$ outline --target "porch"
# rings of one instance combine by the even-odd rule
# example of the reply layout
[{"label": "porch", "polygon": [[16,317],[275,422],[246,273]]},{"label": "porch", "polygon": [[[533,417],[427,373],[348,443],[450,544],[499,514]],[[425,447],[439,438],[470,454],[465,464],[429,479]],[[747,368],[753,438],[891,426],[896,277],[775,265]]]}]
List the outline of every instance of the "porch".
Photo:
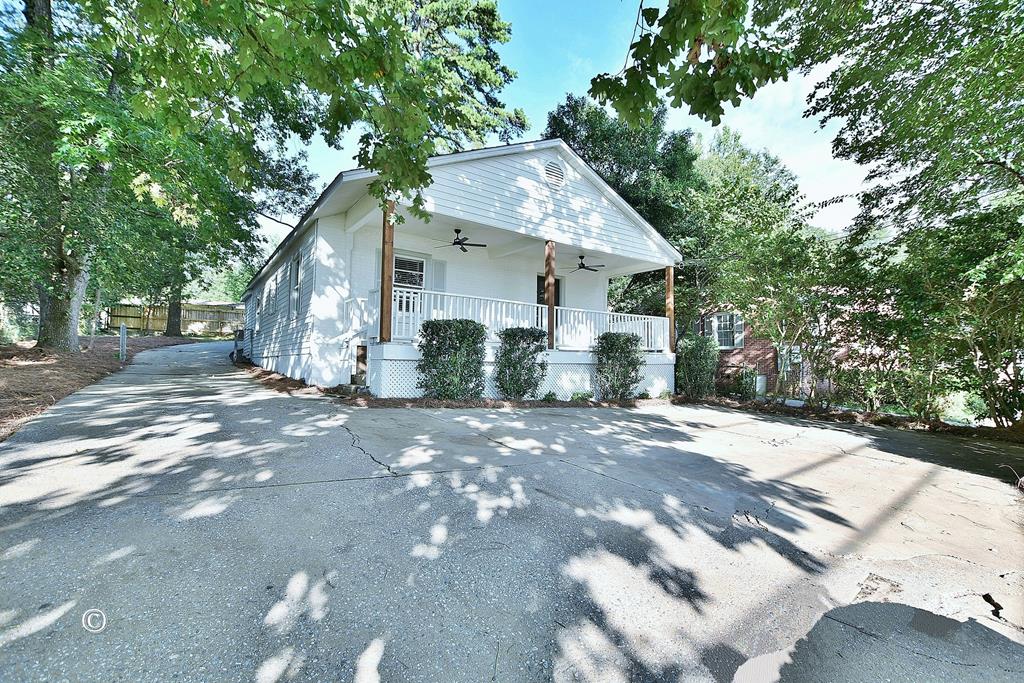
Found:
[{"label": "porch", "polygon": [[[546,331],[548,350],[590,351],[595,347],[598,337],[605,332],[636,333],[645,352],[671,353],[674,348],[674,259],[652,252],[650,245],[630,245],[635,254],[591,238],[579,245],[568,232],[554,240],[434,213],[430,223],[405,214],[399,227],[393,219],[395,206],[390,204],[382,215],[382,228],[374,260],[379,264],[376,282],[367,294],[364,339],[372,343],[414,343],[424,321],[446,319],[472,319],[485,325],[489,343],[498,343],[498,333],[511,327],[535,327]],[[665,316],[625,314],[607,310],[607,289],[610,278],[655,270],[665,273]],[[453,235],[473,236],[475,242],[461,247],[451,241]],[[558,264],[555,250],[571,249],[569,258]]]},{"label": "porch", "polygon": [[[429,320],[470,319],[486,325],[488,343],[498,343],[498,333],[510,327],[536,327],[548,332],[554,350],[585,351],[593,349],[600,334],[607,332],[636,333],[645,352],[671,352],[669,318],[554,306],[553,331],[549,327],[549,306],[542,304],[411,288],[394,287],[391,295],[390,318],[391,342],[413,342],[418,336],[422,323]],[[381,299],[379,289],[371,292],[369,317],[372,326],[370,336],[375,341],[380,341]]]}]

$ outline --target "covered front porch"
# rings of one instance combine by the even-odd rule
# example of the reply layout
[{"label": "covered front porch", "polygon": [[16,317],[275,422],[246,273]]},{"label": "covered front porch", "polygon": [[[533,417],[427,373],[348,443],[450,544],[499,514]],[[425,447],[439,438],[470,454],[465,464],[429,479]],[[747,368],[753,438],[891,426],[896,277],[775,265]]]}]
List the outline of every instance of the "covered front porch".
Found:
[{"label": "covered front porch", "polygon": [[[410,343],[416,340],[423,321],[461,318],[479,321],[487,328],[487,342],[497,343],[500,331],[512,327],[538,327],[547,333],[549,350],[591,351],[602,332],[636,333],[644,351],[671,353],[674,347],[673,265],[661,266],[634,257],[602,251],[599,245],[581,246],[438,216],[426,223],[407,216],[397,228],[390,212],[385,212],[381,236],[378,286],[369,292],[367,341],[371,343]],[[665,316],[626,314],[607,310],[608,278],[653,270],[663,271],[665,286]],[[445,243],[453,238],[455,226],[482,246],[462,248]],[[537,294],[532,302],[522,295]],[[591,269],[579,269],[582,262]]]},{"label": "covered front porch", "polygon": [[[550,393],[562,400],[597,393],[594,348],[602,332],[636,333],[644,352],[643,379],[637,392],[655,396],[674,390],[674,332],[673,267],[632,254],[614,253],[598,240],[573,242],[567,237],[546,239],[438,213],[427,223],[407,214],[397,226],[392,218],[393,208],[384,214],[377,257],[376,287],[370,290],[366,303],[364,336],[366,381],[372,394],[387,397],[414,397],[420,395],[416,365],[420,355],[415,343],[425,320],[468,319],[483,323],[487,332],[485,371],[487,397],[499,398],[494,381],[494,363],[500,331],[513,327],[535,327],[546,331],[548,350],[543,354],[548,370],[539,397]],[[662,271],[665,283],[665,316],[634,315],[606,310],[609,278],[654,270]],[[455,227],[477,247],[452,245]],[[579,270],[580,259],[590,267]]]}]

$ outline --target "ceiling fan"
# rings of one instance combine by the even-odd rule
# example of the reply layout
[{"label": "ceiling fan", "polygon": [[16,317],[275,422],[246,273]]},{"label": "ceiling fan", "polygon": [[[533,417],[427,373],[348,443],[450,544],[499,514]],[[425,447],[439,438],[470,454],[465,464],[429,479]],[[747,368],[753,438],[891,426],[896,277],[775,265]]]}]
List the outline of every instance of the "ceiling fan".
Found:
[{"label": "ceiling fan", "polygon": [[455,228],[454,230],[455,236],[451,244],[444,244],[435,248],[450,247],[455,246],[459,247],[462,252],[468,252],[467,247],[486,247],[486,244],[468,242],[469,238],[461,236],[461,229]]},{"label": "ceiling fan", "polygon": [[593,272],[597,272],[597,269],[603,268],[606,266],[602,264],[585,264],[585,255],[579,255],[579,262],[575,268],[570,271],[570,274],[582,270]]}]

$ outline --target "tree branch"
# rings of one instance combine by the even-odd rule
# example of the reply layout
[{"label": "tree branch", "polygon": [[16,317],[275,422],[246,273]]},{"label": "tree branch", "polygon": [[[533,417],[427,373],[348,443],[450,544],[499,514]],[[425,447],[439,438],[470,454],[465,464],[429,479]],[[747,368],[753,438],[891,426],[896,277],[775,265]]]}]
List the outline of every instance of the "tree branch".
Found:
[{"label": "tree branch", "polygon": [[1014,168],[1010,163],[1004,160],[994,160],[979,158],[978,165],[987,166],[995,166],[1004,170],[1014,176],[1021,185],[1024,185],[1024,172]]},{"label": "tree branch", "polygon": [[258,215],[280,224],[293,229],[297,226],[288,223],[273,216],[264,213],[260,211],[255,211]]}]

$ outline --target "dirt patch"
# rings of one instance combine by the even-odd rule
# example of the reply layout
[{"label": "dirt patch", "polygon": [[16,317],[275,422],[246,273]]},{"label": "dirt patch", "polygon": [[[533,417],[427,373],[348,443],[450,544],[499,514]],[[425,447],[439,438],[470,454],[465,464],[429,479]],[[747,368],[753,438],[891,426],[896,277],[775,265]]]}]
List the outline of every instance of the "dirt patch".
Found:
[{"label": "dirt patch", "polygon": [[366,395],[351,396],[340,390],[328,389],[309,385],[304,382],[240,361],[236,366],[244,368],[254,377],[270,389],[291,395],[326,395],[348,405],[370,408],[423,408],[432,409],[449,408],[456,409],[479,408],[489,409],[504,408],[549,408],[553,407],[608,408],[637,407],[668,404],[668,399],[638,399],[620,402],[584,401],[548,401],[536,400],[514,401],[491,399],[461,400],[457,401],[426,398],[409,399],[393,398],[382,399]]},{"label": "dirt patch", "polygon": [[260,367],[245,361],[235,362],[236,367],[243,368],[252,376],[268,388],[283,393],[291,395],[319,395],[327,393],[322,388],[308,385],[306,383]]},{"label": "dirt patch", "polygon": [[[764,401],[738,401],[721,397],[715,397],[696,402],[697,405],[710,405],[798,418],[853,424],[861,424],[888,427],[916,431],[924,431],[973,438],[980,438],[1024,444],[1024,431],[981,426],[977,427],[955,425],[939,420],[924,421],[909,417],[888,414],[817,408],[806,406],[799,407]],[[692,402],[680,397],[674,397],[673,403],[684,405]]]},{"label": "dirt patch", "polygon": [[[25,421],[71,393],[123,367],[118,358],[118,336],[97,337],[92,350],[78,354],[58,352],[36,348],[32,342],[0,346],[0,442],[17,430]],[[194,342],[196,339],[162,336],[128,337],[128,363],[137,352],[148,349]],[[85,338],[83,347],[88,346]]]}]

